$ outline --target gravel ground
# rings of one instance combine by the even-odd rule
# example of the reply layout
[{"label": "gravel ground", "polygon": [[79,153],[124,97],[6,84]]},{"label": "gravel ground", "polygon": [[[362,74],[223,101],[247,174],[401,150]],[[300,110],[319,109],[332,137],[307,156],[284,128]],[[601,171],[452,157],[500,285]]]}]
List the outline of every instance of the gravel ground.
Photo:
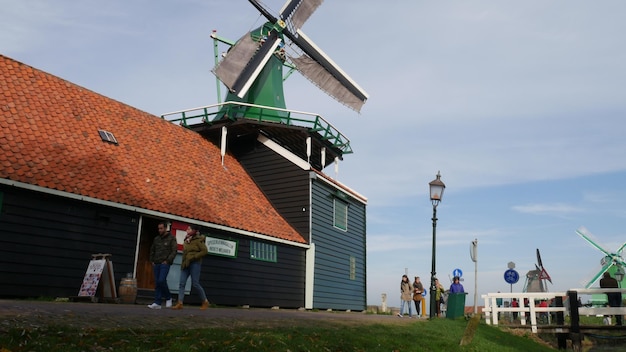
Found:
[{"label": "gravel ground", "polygon": [[126,328],[167,330],[172,328],[236,327],[249,326],[260,327],[325,325],[330,323],[356,325],[381,324],[409,324],[417,320],[388,315],[367,314],[360,312],[336,312],[281,309],[241,308],[210,308],[203,311],[197,306],[187,306],[182,310],[173,310],[169,309],[153,310],[141,305],[102,303],[25,301],[20,300],[0,300],[0,332],[12,328],[38,328],[47,326],[60,325],[85,329],[95,328],[106,329]]}]

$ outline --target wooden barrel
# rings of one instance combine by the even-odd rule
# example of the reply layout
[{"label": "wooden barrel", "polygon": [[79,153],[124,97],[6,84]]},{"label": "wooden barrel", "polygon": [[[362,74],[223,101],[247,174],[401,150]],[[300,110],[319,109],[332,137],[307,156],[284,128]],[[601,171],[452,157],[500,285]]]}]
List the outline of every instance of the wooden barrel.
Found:
[{"label": "wooden barrel", "polygon": [[130,277],[126,277],[121,279],[120,284],[119,291],[118,289],[119,294],[120,302],[127,304],[134,304],[136,300],[137,294],[137,282],[135,278]]}]

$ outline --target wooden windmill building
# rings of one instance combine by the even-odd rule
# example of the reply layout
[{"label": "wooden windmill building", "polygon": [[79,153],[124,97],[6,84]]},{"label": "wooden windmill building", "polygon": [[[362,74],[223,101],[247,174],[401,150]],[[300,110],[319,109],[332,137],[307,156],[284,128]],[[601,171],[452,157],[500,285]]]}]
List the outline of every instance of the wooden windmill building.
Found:
[{"label": "wooden windmill building", "polygon": [[[130,273],[137,279],[138,288],[148,290],[154,286],[147,252],[160,220],[171,222],[173,233],[192,223],[200,225],[203,233],[215,241],[234,244],[234,251],[225,255],[213,252],[204,258],[201,282],[213,304],[271,307],[365,310],[366,306],[366,198],[322,173],[323,168],[351,151],[348,139],[320,117],[304,118],[280,106],[256,104],[266,86],[262,69],[249,88],[259,90],[201,112],[186,111],[164,117],[176,123],[146,113],[6,57],[0,55],[0,224],[4,233],[0,241],[0,297],[73,296],[78,290],[91,253],[111,253],[117,280]],[[291,1],[285,6],[293,11],[280,15],[287,17],[299,13],[290,4],[309,1]],[[175,267],[170,275],[170,288],[177,290]],[[272,48],[270,59],[281,53]]]}]

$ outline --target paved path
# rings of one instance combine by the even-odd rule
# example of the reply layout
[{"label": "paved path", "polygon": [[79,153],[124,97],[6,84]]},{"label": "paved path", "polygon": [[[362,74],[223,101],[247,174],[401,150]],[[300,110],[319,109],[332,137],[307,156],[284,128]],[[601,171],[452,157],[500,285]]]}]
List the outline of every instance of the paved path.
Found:
[{"label": "paved path", "polygon": [[187,306],[182,310],[163,309],[159,310],[152,310],[143,305],[67,302],[49,302],[14,300],[0,300],[0,331],[13,327],[35,328],[56,325],[61,325],[79,328],[118,328],[167,329],[177,327],[234,327],[249,326],[262,327],[285,326],[312,326],[333,323],[354,325],[363,324],[410,324],[418,319],[400,318],[396,316],[367,314],[360,312],[322,312],[298,310],[279,310],[254,308],[250,309],[236,308],[210,308],[203,311],[197,306]]}]

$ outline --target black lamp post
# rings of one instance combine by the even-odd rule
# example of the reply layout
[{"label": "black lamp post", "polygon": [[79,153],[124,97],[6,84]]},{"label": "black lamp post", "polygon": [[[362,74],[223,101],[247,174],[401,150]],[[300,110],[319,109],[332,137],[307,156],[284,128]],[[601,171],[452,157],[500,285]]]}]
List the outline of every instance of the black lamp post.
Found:
[{"label": "black lamp post", "polygon": [[430,197],[433,207],[433,215],[432,219],[433,225],[432,254],[431,286],[430,289],[430,319],[434,318],[436,315],[438,302],[436,302],[436,287],[435,283],[436,275],[436,226],[437,220],[436,213],[436,209],[441,200],[445,188],[445,184],[440,179],[441,176],[439,170],[435,180],[434,180],[429,183],[430,193]]}]

